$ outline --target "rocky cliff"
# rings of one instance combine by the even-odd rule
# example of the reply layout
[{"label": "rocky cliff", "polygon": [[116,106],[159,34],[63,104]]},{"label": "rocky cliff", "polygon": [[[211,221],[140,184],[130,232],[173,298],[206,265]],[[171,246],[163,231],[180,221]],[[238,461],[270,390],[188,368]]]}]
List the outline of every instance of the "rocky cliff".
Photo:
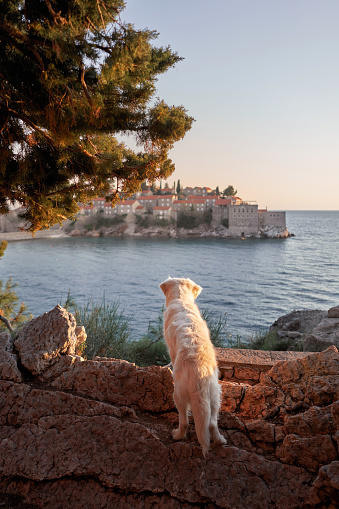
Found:
[{"label": "rocky cliff", "polygon": [[222,380],[222,410],[220,416],[220,428],[228,441],[228,446],[213,446],[205,460],[196,438],[193,424],[186,441],[174,442],[170,432],[178,422],[172,396],[173,388],[171,370],[163,367],[140,368],[127,362],[110,359],[84,360],[75,353],[86,332],[77,326],[72,315],[58,306],[53,310],[31,321],[13,340],[7,332],[0,335],[0,502],[14,496],[38,508],[50,509],[147,508],[151,507],[253,509],[338,508],[339,472],[338,444],[339,404],[339,352],[333,345],[324,352],[305,355],[288,362],[278,362],[252,385]]},{"label": "rocky cliff", "polygon": [[[95,230],[77,229],[68,231],[70,236],[113,237],[119,236],[128,237],[144,237],[167,238],[240,238],[242,235],[220,225],[214,227],[203,224],[193,229],[177,228],[173,225],[167,226],[158,226],[142,227],[138,226],[134,223],[121,223],[112,227],[103,227]],[[286,238],[291,236],[287,229],[271,226],[257,230],[259,231],[255,234],[246,234],[245,237],[258,238]]]}]

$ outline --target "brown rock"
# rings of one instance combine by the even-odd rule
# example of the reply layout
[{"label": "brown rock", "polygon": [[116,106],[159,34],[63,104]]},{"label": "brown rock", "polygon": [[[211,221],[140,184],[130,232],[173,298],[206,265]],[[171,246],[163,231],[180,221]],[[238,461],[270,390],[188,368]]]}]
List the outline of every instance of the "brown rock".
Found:
[{"label": "brown rock", "polygon": [[56,388],[75,392],[81,395],[90,397],[100,401],[104,401],[120,405],[131,405],[147,411],[161,412],[174,409],[173,392],[173,381],[171,372],[169,368],[155,366],[144,368],[140,368],[133,364],[115,359],[108,361],[89,361],[73,364],[72,368],[53,381],[51,385]]},{"label": "brown rock", "polygon": [[[74,509],[167,507],[171,509],[205,507],[209,509],[307,509],[334,508],[337,501],[338,487],[338,432],[339,412],[338,393],[339,355],[336,349],[310,355],[303,355],[288,362],[281,362],[261,376],[258,385],[222,381],[223,395],[219,426],[228,439],[228,447],[213,443],[207,458],[203,457],[191,420],[186,440],[175,442],[172,438],[172,430],[178,419],[173,400],[173,383],[170,369],[158,367],[140,368],[125,361],[102,359],[86,361],[74,355],[77,343],[84,334],[83,330],[76,331],[74,319],[61,309],[54,310],[53,317],[45,317],[18,339],[17,351],[35,377],[25,376],[26,371],[16,380],[16,371],[6,373],[10,379],[0,379],[0,494],[19,496],[39,509],[59,509],[67,507]],[[17,361],[8,338],[8,352]],[[29,350],[28,338],[35,346]],[[53,329],[54,317],[57,333]],[[41,332],[41,346],[38,336]]]},{"label": "brown rock", "polygon": [[339,318],[339,306],[335,306],[337,307],[333,307],[328,310],[328,318]]},{"label": "brown rock", "polygon": [[[327,465],[323,466],[319,471],[318,476],[314,482],[314,486],[322,492],[328,495],[330,499],[338,501],[339,487],[339,461],[334,461]],[[335,505],[331,506],[335,508]],[[330,507],[330,505],[327,506]]]},{"label": "brown rock", "polygon": [[5,380],[22,381],[22,377],[21,373],[18,368],[17,363],[17,356],[13,352],[13,344],[11,336],[8,332],[2,332],[0,335],[0,379]]},{"label": "brown rock", "polygon": [[38,375],[55,363],[61,356],[67,354],[74,355],[79,343],[84,338],[78,329],[79,337],[76,334],[76,325],[74,317],[58,304],[53,310],[28,322],[19,332],[15,340],[15,347],[19,354],[22,364],[26,368],[34,375]]},{"label": "brown rock", "polygon": [[322,408],[314,406],[305,412],[285,417],[284,423],[286,434],[296,434],[302,437],[306,437],[315,435],[334,434],[337,430],[338,425],[335,422],[333,416],[333,404]]},{"label": "brown rock", "polygon": [[334,317],[337,313],[336,308],[331,308],[336,310],[332,312],[330,309],[331,317],[326,317],[313,329],[312,334],[305,338],[303,347],[304,351],[322,351],[332,345],[339,347],[339,317]]},{"label": "brown rock", "polygon": [[282,445],[277,449],[276,454],[281,461],[285,463],[294,464],[304,467],[309,470],[317,472],[322,465],[325,465],[337,459],[337,451],[330,436],[328,435],[314,436],[305,438],[294,435],[289,435],[285,437]]}]

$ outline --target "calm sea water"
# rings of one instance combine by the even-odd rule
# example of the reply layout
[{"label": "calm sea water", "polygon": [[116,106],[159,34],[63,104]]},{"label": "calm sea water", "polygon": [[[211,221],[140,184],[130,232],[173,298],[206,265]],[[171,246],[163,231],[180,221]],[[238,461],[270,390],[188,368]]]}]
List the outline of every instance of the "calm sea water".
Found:
[{"label": "calm sea water", "polygon": [[6,253],[0,262],[0,278],[4,280],[11,276],[18,285],[17,294],[35,317],[65,300],[69,290],[76,302],[83,303],[90,297],[99,300],[105,295],[106,301],[118,300],[125,315],[131,318],[131,328],[135,338],[146,332],[149,321],[155,321],[161,311],[165,299],[158,285],[168,277],[189,277],[202,286],[203,291],[196,301],[201,309],[209,308],[215,317],[227,315],[228,331],[233,337],[239,335],[244,339],[266,328],[280,316],[296,309],[326,309],[339,303],[339,211],[327,212],[289,211],[287,215],[287,228],[296,236],[286,239],[261,239],[233,240],[203,239],[160,239],[82,238],[29,240],[9,243]]}]

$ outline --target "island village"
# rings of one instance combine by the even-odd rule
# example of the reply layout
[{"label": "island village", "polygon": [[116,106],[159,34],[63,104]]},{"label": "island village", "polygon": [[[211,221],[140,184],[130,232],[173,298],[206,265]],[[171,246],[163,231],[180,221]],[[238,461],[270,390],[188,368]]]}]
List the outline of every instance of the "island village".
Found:
[{"label": "island village", "polygon": [[99,214],[106,218],[123,218],[124,226],[123,232],[127,235],[146,236],[163,234],[165,229],[167,234],[172,237],[188,235],[226,237],[258,237],[283,238],[291,235],[286,228],[286,213],[282,211],[276,211],[258,208],[258,204],[254,201],[244,200],[237,196],[229,195],[207,187],[186,187],[179,191],[166,185],[164,189],[151,186],[143,185],[141,190],[113,207],[102,198],[96,198],[92,200],[91,204],[81,205],[78,216],[86,217]]},{"label": "island village", "polygon": [[[166,182],[164,188],[144,183],[142,189],[114,206],[103,197],[97,197],[87,204],[79,204],[79,211],[74,221],[66,220],[62,226],[56,224],[48,231],[38,232],[38,236],[62,235],[79,236],[134,236],[157,237],[209,237],[232,238],[283,238],[291,236],[286,227],[286,213],[282,211],[259,209],[257,202],[245,200],[236,195],[224,193],[229,189],[235,190],[230,186],[222,193],[207,187],[169,187]],[[25,225],[17,218],[22,208],[18,206],[8,214],[0,216],[0,236],[9,239],[20,238],[24,234],[17,231]]]}]

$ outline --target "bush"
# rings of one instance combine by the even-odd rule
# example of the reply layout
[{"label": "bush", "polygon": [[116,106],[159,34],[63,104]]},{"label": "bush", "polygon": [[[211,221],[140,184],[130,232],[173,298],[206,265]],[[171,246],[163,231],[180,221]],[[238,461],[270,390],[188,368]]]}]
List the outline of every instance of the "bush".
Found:
[{"label": "bush", "polygon": [[268,330],[260,333],[255,334],[255,336],[249,339],[247,344],[247,348],[256,350],[273,351],[286,351],[290,350],[297,351],[303,351],[302,343],[298,343],[295,339],[287,338],[280,338],[275,330]]},{"label": "bush", "polygon": [[[24,303],[19,304],[19,299],[14,290],[17,286],[17,284],[12,282],[10,277],[4,284],[0,279],[0,331],[5,328],[12,330],[19,327],[33,317],[28,314]],[[1,241],[0,246],[0,259],[3,255],[7,247],[7,241]]]},{"label": "bush", "polygon": [[221,223],[225,228],[229,228],[229,220],[225,218],[226,219],[222,219]]},{"label": "bush", "polygon": [[194,214],[180,213],[178,217],[177,223],[177,227],[180,228],[189,229],[193,229],[197,227],[202,223],[201,218]]},{"label": "bush", "polygon": [[144,228],[146,228],[150,226],[151,224],[152,219],[153,219],[151,215],[146,215],[140,216],[136,215],[136,222],[137,226]]},{"label": "bush", "polygon": [[111,357],[120,359],[124,358],[125,350],[130,334],[129,320],[123,314],[119,309],[119,302],[107,303],[104,296],[101,302],[97,303],[92,298],[82,306],[77,305],[68,294],[64,307],[74,313],[77,325],[81,325],[85,327],[87,338],[86,342],[83,348],[83,354],[87,359],[91,359],[96,356],[107,357]]}]

